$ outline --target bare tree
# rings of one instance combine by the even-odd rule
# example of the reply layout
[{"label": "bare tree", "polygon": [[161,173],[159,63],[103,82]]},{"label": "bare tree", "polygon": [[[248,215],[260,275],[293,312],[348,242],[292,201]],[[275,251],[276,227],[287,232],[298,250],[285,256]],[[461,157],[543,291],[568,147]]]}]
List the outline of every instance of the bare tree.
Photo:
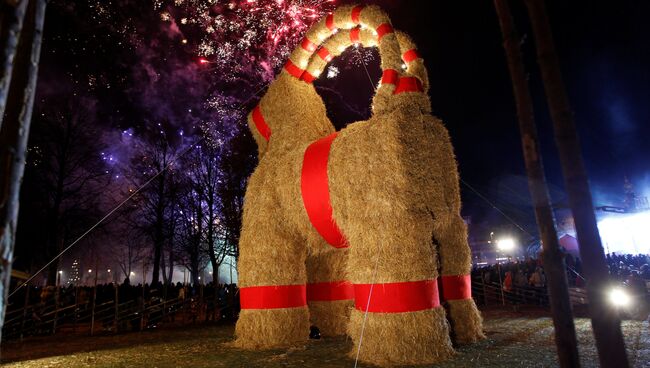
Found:
[{"label": "bare tree", "polygon": [[560,251],[558,238],[545,176],[534,117],[533,106],[519,46],[520,41],[516,32],[507,0],[494,0],[504,40],[504,47],[511,76],[518,117],[523,150],[528,177],[529,189],[533,202],[537,224],[543,242],[543,262],[549,282],[548,286],[554,325],[556,346],[561,367],[580,367],[575,329],[569,296],[564,257]]},{"label": "bare tree", "polygon": [[2,126],[2,117],[5,109],[7,97],[9,90],[16,51],[25,16],[28,0],[21,0],[19,1],[4,1],[0,2],[0,95],[0,129]]},{"label": "bare tree", "polygon": [[540,67],[545,92],[554,128],[555,139],[558,149],[566,188],[569,196],[569,202],[573,215],[587,282],[587,289],[590,305],[591,320],[601,367],[628,367],[629,365],[617,310],[608,307],[604,292],[610,285],[608,269],[602,244],[597,226],[587,174],[582,157],[580,145],[572,112],[562,78],[548,19],[543,1],[539,0],[526,0],[529,15],[535,39],[538,63]]},{"label": "bare tree", "polygon": [[[35,90],[38,71],[46,4],[46,0],[31,0],[29,5],[23,31],[21,32],[14,61],[15,67],[11,71],[11,81],[4,110],[4,115],[1,115],[0,132],[0,330],[3,326],[9,288],[18,215],[20,187],[24,171],[25,156],[30,127]],[[17,34],[6,38],[0,37],[1,46],[5,55],[9,42],[15,42]],[[2,73],[8,73],[7,63],[11,61],[3,55]],[[10,23],[0,23],[0,31],[4,32],[5,27],[11,27]],[[3,75],[1,82],[8,83],[7,76]],[[4,84],[0,88],[7,88]]]},{"label": "bare tree", "polygon": [[[44,212],[45,225],[45,255],[47,261],[57,256],[64,246],[100,216],[98,209],[99,194],[103,192],[109,183],[110,178],[99,154],[103,146],[97,141],[98,132],[92,123],[94,119],[93,101],[86,99],[75,99],[65,103],[54,98],[49,101],[47,110],[40,111],[34,122],[35,136],[30,147],[29,174],[30,179],[36,182],[29,187],[34,189],[32,200],[38,200]],[[48,268],[47,279],[48,285],[55,285],[60,260],[56,259]]]},{"label": "bare tree", "polygon": [[136,219],[133,225],[152,239],[152,262],[153,266],[152,283],[156,283],[160,281],[161,268],[166,266],[163,259],[163,252],[168,240],[172,186],[175,176],[180,175],[172,166],[177,153],[176,144],[168,137],[172,136],[166,131],[173,129],[167,124],[159,123],[157,130],[148,133],[140,143],[139,154],[131,160],[130,170],[132,178],[140,178],[142,182],[134,182],[134,187],[138,187],[146,180],[155,175],[154,180],[134,198],[135,202]]}]

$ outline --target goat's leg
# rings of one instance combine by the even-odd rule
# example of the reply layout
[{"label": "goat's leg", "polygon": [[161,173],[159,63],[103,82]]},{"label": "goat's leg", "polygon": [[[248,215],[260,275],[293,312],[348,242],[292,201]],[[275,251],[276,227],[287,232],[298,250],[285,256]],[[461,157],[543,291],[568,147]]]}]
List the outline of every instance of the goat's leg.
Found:
[{"label": "goat's leg", "polygon": [[448,133],[440,121],[431,117],[427,118],[434,134],[433,141],[437,142],[436,146],[437,182],[437,189],[430,204],[434,217],[434,240],[437,244],[440,260],[440,267],[442,291],[441,299],[445,301],[451,326],[452,334],[455,342],[462,343],[474,342],[485,337],[482,331],[482,318],[471,296],[470,274],[471,264],[471,253],[468,243],[466,226],[460,215],[460,208],[461,204],[458,173],[452,147]]},{"label": "goat's leg", "polygon": [[302,242],[294,240],[275,231],[270,231],[268,225],[253,226],[254,219],[245,223],[240,241],[239,275],[241,310],[235,331],[235,346],[252,349],[286,346],[307,341],[309,334],[309,313],[306,303],[306,273],[305,269],[306,247]]},{"label": "goat's leg", "polygon": [[442,292],[441,296],[447,306],[453,341],[460,343],[467,343],[474,342],[485,337],[482,331],[482,318],[471,296],[470,271],[471,265],[471,253],[467,239],[467,231],[465,223],[458,213],[444,213],[437,216],[434,227],[434,238],[439,248]]},{"label": "goat's leg", "polygon": [[354,292],[351,284],[345,278],[345,266],[347,262],[348,249],[337,249],[325,244],[329,249],[307,256],[307,275],[308,279],[307,290],[307,297],[310,314],[310,321],[312,325],[318,327],[323,336],[335,336],[345,334],[349,316],[349,311],[353,303]]},{"label": "goat's leg", "polygon": [[[435,250],[431,245],[432,220],[429,213],[402,213],[401,217],[394,212],[386,215],[379,214],[367,219],[359,218],[358,226],[350,227],[366,231],[350,232],[350,257],[348,265],[348,274],[355,287],[355,307],[352,311],[348,331],[354,343],[353,358],[359,353],[359,360],[379,365],[429,364],[445,360],[453,353],[445,311],[440,305],[437,287],[437,267]],[[372,232],[367,229],[368,224],[373,224]]]}]

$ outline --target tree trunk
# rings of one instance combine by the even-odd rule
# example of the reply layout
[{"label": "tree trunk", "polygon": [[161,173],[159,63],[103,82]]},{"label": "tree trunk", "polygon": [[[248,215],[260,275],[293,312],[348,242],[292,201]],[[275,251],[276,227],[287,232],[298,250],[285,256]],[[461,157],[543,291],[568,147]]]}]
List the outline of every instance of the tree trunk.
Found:
[{"label": "tree trunk", "polygon": [[18,2],[10,1],[2,1],[0,4],[0,91],[0,130],[2,126],[2,119],[5,109],[12,76],[13,63],[23,24],[28,0],[19,0]]},{"label": "tree trunk", "polygon": [[38,69],[46,3],[46,0],[31,0],[29,6],[25,26],[20,38],[15,58],[15,66],[11,80],[3,122],[0,131],[0,281],[0,330],[3,325],[9,287],[19,205],[19,193],[24,170],[27,142],[29,133]]},{"label": "tree trunk", "polygon": [[607,305],[607,291],[610,286],[607,264],[597,226],[587,174],[582,158],[580,145],[572,113],[561,76],[560,69],[544,4],[541,0],[525,0],[536,42],[537,55],[550,112],[553,122],[555,139],[558,149],[566,188],[569,198],[569,204],[572,210],[587,282],[587,287],[592,325],[601,367],[629,367],[617,309]]},{"label": "tree trunk", "polygon": [[559,243],[555,227],[555,223],[547,187],[534,117],[532,102],[519,46],[520,41],[515,29],[507,0],[494,0],[504,40],[504,47],[512,81],[525,161],[528,177],[529,190],[532,198],[537,223],[543,245],[542,257],[547,277],[551,308],[554,324],[555,340],[559,361],[561,367],[580,367],[575,329],[568,289],[564,257],[559,249]]}]

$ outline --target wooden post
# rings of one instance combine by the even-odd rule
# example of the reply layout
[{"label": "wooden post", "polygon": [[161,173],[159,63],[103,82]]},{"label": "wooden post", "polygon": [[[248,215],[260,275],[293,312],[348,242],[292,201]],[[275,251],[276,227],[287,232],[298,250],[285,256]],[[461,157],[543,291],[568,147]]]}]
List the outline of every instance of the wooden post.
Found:
[{"label": "wooden post", "polygon": [[74,286],[75,290],[75,305],[73,319],[73,332],[76,332],[77,321],[78,307],[79,288],[77,283],[76,282]]},{"label": "wooden post", "polygon": [[97,283],[98,277],[97,260],[95,263],[95,273],[93,291],[92,309],[91,312],[91,322],[90,335],[93,336],[94,332],[95,310],[96,306],[97,294]]},{"label": "wooden post", "polygon": [[[560,251],[553,212],[550,202],[536,128],[533,106],[519,46],[520,40],[517,35],[507,0],[494,0],[503,36],[503,44],[510,72],[518,117],[523,151],[528,178],[528,183],[535,213],[536,220],[543,246],[542,257],[548,281],[547,286],[549,291],[550,303],[554,326],[555,340],[560,367],[579,367],[580,364],[574,323],[569,296],[564,257]],[[524,302],[526,297],[524,293]]]},{"label": "wooden post", "polygon": [[558,149],[566,188],[574,220],[586,277],[592,325],[601,367],[611,367],[624,368],[629,366],[617,310],[608,305],[606,297],[610,284],[607,264],[597,226],[587,174],[582,158],[580,145],[573,116],[563,82],[544,3],[539,0],[525,0],[535,38],[538,60],[551,117],[553,121],[555,139]]},{"label": "wooden post", "polygon": [[20,342],[21,341],[22,343],[24,332],[25,324],[27,317],[27,313],[30,299],[29,298],[30,288],[29,284],[24,284],[25,290],[25,295],[23,313],[21,324]]},{"label": "wooden post", "polygon": [[119,290],[117,282],[114,282],[114,298],[115,302],[114,317],[114,332],[117,333],[118,331],[119,323],[118,325],[119,311]]},{"label": "wooden post", "polygon": [[60,287],[61,275],[61,271],[57,271],[57,276],[55,294],[55,311],[53,323],[52,334],[55,334],[56,332],[58,317],[60,297]]},{"label": "wooden post", "polygon": [[[46,0],[30,0],[28,6],[25,19],[14,58],[11,80],[4,110],[4,115],[0,115],[2,121],[0,131],[0,332],[3,325],[8,295],[18,215],[20,188],[24,171],[27,143],[30,128],[40,55],[45,12]],[[2,77],[1,83],[9,83]],[[10,25],[2,23],[3,28]],[[0,68],[7,68],[3,64]]]}]

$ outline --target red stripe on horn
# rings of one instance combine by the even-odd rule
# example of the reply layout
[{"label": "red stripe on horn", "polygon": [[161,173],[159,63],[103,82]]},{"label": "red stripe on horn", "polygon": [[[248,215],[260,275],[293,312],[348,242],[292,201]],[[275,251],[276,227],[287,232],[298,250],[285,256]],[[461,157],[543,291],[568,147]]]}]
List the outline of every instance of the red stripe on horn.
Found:
[{"label": "red stripe on horn", "polygon": [[316,78],[311,74],[305,70],[302,75],[300,79],[308,83],[312,83]]},{"label": "red stripe on horn", "polygon": [[252,119],[258,131],[265,139],[268,143],[271,135],[271,130],[265,120],[263,115],[261,111],[260,105],[257,105],[254,109],[252,113]]},{"label": "red stripe on horn", "polygon": [[352,43],[359,43],[360,41],[360,28],[354,28],[350,30],[350,39]]},{"label": "red stripe on horn", "polygon": [[244,287],[240,288],[240,297],[241,309],[267,309],[290,308],[302,307],[307,305],[306,294],[306,285],[282,285],[280,286],[266,286]]},{"label": "red stripe on horn", "polygon": [[419,281],[376,284],[354,284],[355,300],[355,308],[363,312],[367,311],[375,313],[401,313],[432,309],[440,306],[437,279]]},{"label": "red stripe on horn", "polygon": [[301,47],[305,50],[309,52],[313,52],[317,49],[317,45],[312,42],[306,37],[302,40]]},{"label": "red stripe on horn", "polygon": [[393,94],[398,94],[408,92],[423,92],[423,88],[422,84],[418,78],[414,77],[400,77],[396,87]]},{"label": "red stripe on horn", "polygon": [[327,48],[323,47],[321,47],[318,51],[317,53],[319,57],[323,60],[327,62],[330,62],[333,58]]},{"label": "red stripe on horn", "polygon": [[346,281],[337,281],[333,282],[329,282],[313,283],[307,284],[307,301],[326,301],[349,300],[354,299],[354,288],[352,284]]},{"label": "red stripe on horn", "polygon": [[291,60],[290,58],[285,65],[284,68],[288,73],[296,78],[300,79],[304,71],[304,70],[295,65]]},{"label": "red stripe on horn", "polygon": [[385,69],[383,72],[381,82],[383,84],[397,84],[398,78],[399,78],[399,74],[396,70],[392,69]]},{"label": "red stripe on horn", "polygon": [[347,241],[333,218],[333,210],[331,205],[329,189],[327,166],[332,142],[336,138],[337,132],[311,143],[305,151],[303,161],[301,177],[301,192],[305,209],[311,223],[319,234],[331,245],[337,248],[343,248],[348,247]]},{"label": "red stripe on horn", "polygon": [[421,56],[416,49],[412,49],[407,51],[402,55],[402,60],[403,58],[404,62],[409,63],[414,60],[420,58],[421,58]]},{"label": "red stripe on horn", "polygon": [[439,285],[442,292],[442,296],[441,300],[447,301],[450,300],[456,300],[471,299],[471,279],[470,275],[458,275],[454,276],[441,276]]},{"label": "red stripe on horn", "polygon": [[381,40],[386,34],[394,32],[393,28],[390,24],[386,23],[384,23],[379,26],[378,26],[376,30],[378,39],[378,41],[382,41]]},{"label": "red stripe on horn", "polygon": [[351,14],[351,19],[354,24],[359,24],[360,22],[360,16],[362,9],[363,11],[364,6],[360,5],[353,7]]},{"label": "red stripe on horn", "polygon": [[326,27],[331,31],[334,31],[336,28],[334,24],[334,17],[331,13],[327,15],[325,22]]}]

